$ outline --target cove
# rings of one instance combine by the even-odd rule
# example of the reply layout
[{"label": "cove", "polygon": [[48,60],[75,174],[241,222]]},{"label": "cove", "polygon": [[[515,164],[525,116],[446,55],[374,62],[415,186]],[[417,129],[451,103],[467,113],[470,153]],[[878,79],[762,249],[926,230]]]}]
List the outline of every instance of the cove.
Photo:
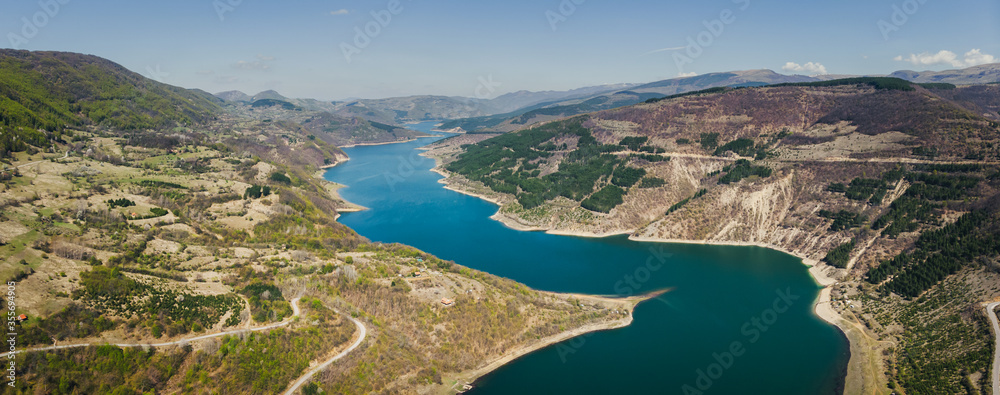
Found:
[{"label": "cove", "polygon": [[[836,328],[813,315],[812,306],[820,289],[798,257],[759,247],[634,242],[624,236],[585,238],[516,231],[489,218],[498,208],[483,200],[444,189],[431,159],[419,156],[419,148],[446,136],[442,135],[398,144],[345,148],[351,160],[325,172],[325,179],[348,186],[340,191],[343,198],[370,210],[343,214],[338,220],[373,241],[404,243],[462,265],[512,279],[539,290],[607,295],[638,294],[667,288],[671,291],[637,306],[630,327],[588,334],[526,355],[479,379],[470,394],[637,393],[680,394],[833,394],[842,392],[849,352],[847,340]],[[437,123],[429,122],[410,126],[428,133]]]}]

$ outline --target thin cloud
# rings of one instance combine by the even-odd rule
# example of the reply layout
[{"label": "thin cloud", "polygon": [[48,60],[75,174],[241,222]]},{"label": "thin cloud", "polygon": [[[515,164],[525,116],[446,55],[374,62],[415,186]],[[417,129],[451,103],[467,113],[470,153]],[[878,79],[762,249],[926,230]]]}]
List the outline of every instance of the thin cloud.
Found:
[{"label": "thin cloud", "polygon": [[946,50],[942,50],[936,53],[932,53],[926,52],[918,54],[911,54],[907,57],[897,56],[893,59],[896,61],[905,61],[917,66],[946,65],[958,68],[968,67],[997,62],[998,60],[995,56],[983,53],[980,49],[972,49],[964,54],[961,58],[954,52]]},{"label": "thin cloud", "polygon": [[274,61],[276,58],[273,56],[266,56],[262,54],[258,54],[257,57],[259,60],[264,61]]},{"label": "thin cloud", "polygon": [[672,47],[653,50],[648,52],[642,55],[645,56],[650,55],[656,53],[671,51],[681,50],[685,49],[684,45],[679,47]]},{"label": "thin cloud", "polygon": [[792,62],[787,62],[782,68],[783,71],[790,72],[805,73],[809,75],[821,75],[828,74],[827,70],[824,65],[817,62],[808,62],[804,64],[800,64]]},{"label": "thin cloud", "polygon": [[350,11],[346,9],[341,9],[339,10],[331,11],[330,14],[335,16],[346,15],[350,13]]},{"label": "thin cloud", "polygon": [[684,73],[686,72],[682,72],[678,74],[679,79],[680,78],[693,77],[698,75],[698,73],[694,72],[690,72]]}]

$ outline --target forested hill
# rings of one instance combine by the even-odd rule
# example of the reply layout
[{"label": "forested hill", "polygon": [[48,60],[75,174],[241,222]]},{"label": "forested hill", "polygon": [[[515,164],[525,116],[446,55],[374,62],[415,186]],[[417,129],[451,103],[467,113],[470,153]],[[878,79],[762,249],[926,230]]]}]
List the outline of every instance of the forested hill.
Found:
[{"label": "forested hill", "polygon": [[0,49],[0,126],[11,128],[22,127],[56,132],[67,126],[94,124],[109,128],[123,130],[157,129],[182,124],[190,124],[213,119],[220,108],[220,100],[205,92],[166,85],[146,78],[106,59],[88,55],[60,52],[33,52],[20,50]]}]

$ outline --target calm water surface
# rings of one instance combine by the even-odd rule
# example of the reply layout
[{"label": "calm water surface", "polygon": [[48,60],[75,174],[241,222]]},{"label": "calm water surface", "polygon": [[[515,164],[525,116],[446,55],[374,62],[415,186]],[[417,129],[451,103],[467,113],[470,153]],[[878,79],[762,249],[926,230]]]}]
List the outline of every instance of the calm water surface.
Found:
[{"label": "calm water surface", "polygon": [[[434,161],[420,156],[418,148],[443,137],[434,137],[408,143],[344,149],[352,160],[327,172],[326,179],[349,186],[341,191],[343,198],[371,209],[343,215],[339,221],[374,241],[403,243],[475,269],[513,279],[540,290],[613,295],[670,288],[671,292],[637,306],[631,327],[590,334],[534,352],[505,366],[476,382],[473,394],[634,393],[683,394],[830,394],[840,390],[849,355],[848,343],[837,329],[813,315],[812,304],[820,290],[798,258],[763,248],[632,242],[624,236],[597,239],[560,236],[512,230],[489,218],[498,208],[487,201],[443,189],[440,175],[431,172]],[[436,123],[411,125],[416,130],[429,131]]]}]

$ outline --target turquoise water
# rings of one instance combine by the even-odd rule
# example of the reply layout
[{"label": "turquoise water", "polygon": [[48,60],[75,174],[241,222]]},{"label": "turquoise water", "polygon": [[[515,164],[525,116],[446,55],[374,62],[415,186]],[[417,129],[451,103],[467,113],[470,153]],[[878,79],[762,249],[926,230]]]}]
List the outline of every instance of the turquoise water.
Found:
[{"label": "turquoise water", "polygon": [[[670,288],[670,292],[637,306],[630,327],[589,334],[531,353],[478,380],[471,394],[634,393],[686,394],[839,394],[849,354],[847,341],[837,329],[814,316],[811,309],[820,289],[796,257],[764,248],[633,242],[622,236],[594,239],[515,231],[489,218],[498,208],[487,201],[443,189],[441,176],[430,171],[435,162],[419,156],[417,148],[441,138],[437,136],[408,143],[345,149],[352,160],[327,172],[325,178],[349,186],[341,190],[343,198],[371,209],[342,215],[340,221],[373,241],[404,243],[466,266],[518,281],[540,290],[611,295],[636,294]],[[412,128],[428,132],[435,123],[413,124]]]}]

